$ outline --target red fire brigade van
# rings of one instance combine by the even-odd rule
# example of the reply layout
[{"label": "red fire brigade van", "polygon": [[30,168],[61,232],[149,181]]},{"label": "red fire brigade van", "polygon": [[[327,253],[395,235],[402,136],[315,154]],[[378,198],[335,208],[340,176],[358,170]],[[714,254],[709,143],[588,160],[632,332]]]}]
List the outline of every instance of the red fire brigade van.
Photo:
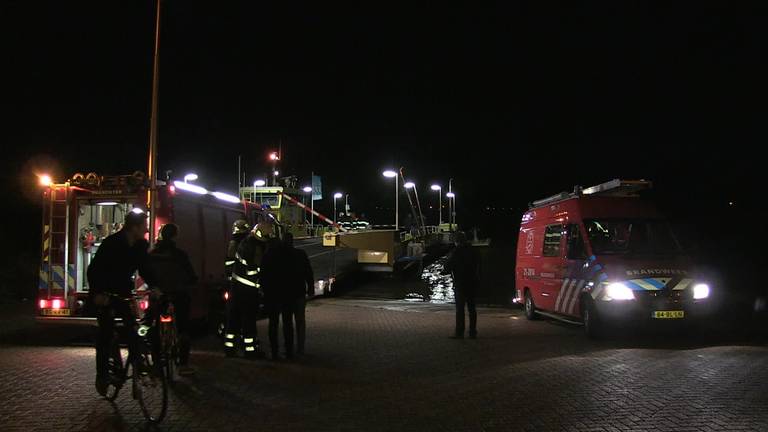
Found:
[{"label": "red fire brigade van", "polygon": [[670,226],[653,205],[638,196],[640,190],[650,188],[649,181],[625,181],[616,179],[590,188],[576,187],[573,193],[563,193],[533,202],[522,218],[517,253],[516,276],[516,298],[524,304],[526,316],[533,320],[538,314],[583,323],[588,336],[598,336],[604,327],[622,323],[690,321],[705,312],[711,290],[706,281],[698,279],[691,271],[691,263],[684,254]]},{"label": "red fire brigade van", "polygon": [[[65,183],[47,185],[43,196],[42,249],[38,291],[38,311],[41,316],[83,316],[85,301],[89,290],[86,270],[103,239],[120,229],[126,213],[132,211],[146,211],[148,183],[142,173],[122,176],[100,176],[93,173],[84,176],[78,173]],[[192,289],[192,318],[198,318],[206,316],[214,300],[226,285],[224,262],[232,225],[235,220],[245,219],[252,223],[267,215],[259,206],[224,193],[210,192],[199,186],[182,182],[158,185],[156,212],[156,231],[164,224],[172,222],[180,227],[179,247],[187,251],[200,282]],[[142,287],[143,283],[139,277],[136,282],[137,289]]]}]

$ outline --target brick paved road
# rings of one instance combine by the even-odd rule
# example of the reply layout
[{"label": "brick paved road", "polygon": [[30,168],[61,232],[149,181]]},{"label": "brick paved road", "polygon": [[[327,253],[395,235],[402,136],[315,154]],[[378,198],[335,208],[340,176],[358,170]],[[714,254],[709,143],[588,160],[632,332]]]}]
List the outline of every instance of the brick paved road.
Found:
[{"label": "brick paved road", "polygon": [[[526,322],[519,312],[491,308],[481,311],[481,340],[448,340],[452,316],[446,306],[343,299],[313,302],[307,311],[310,325],[308,357],[293,364],[224,359],[214,338],[199,341],[192,359],[201,372],[194,378],[177,383],[173,389],[169,416],[159,430],[262,430],[269,431],[310,430],[334,431],[389,430],[449,431],[582,430],[609,431],[634,430],[705,431],[738,430],[768,431],[768,349],[763,346],[688,343],[685,338],[667,336],[595,343],[586,340],[579,329],[546,321]],[[97,397],[93,389],[93,349],[71,346],[39,346],[32,335],[19,343],[0,345],[0,431],[69,430],[147,430],[138,407],[125,390],[113,406]]]}]

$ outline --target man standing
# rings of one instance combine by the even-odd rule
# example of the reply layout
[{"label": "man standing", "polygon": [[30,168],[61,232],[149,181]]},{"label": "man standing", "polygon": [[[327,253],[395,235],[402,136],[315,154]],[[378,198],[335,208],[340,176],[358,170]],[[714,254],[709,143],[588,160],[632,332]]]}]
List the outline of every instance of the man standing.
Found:
[{"label": "man standing", "polygon": [[285,237],[285,242],[292,254],[292,272],[294,275],[290,289],[291,301],[293,305],[293,313],[295,322],[297,342],[296,352],[299,356],[304,354],[306,327],[305,314],[306,298],[314,296],[314,277],[312,268],[306,252],[301,249],[294,248],[292,235],[289,232]]},{"label": "man standing", "polygon": [[263,257],[267,250],[267,243],[273,232],[272,225],[268,223],[261,223],[254,227],[250,234],[239,243],[235,256],[236,260],[232,276],[232,289],[229,295],[227,311],[227,322],[225,332],[225,355],[234,356],[236,352],[235,340],[237,335],[241,335],[245,351],[246,358],[257,358],[259,354],[259,344],[256,322],[260,301],[260,274]]},{"label": "man standing", "polygon": [[464,309],[466,305],[469,316],[469,338],[477,338],[477,316],[475,298],[479,277],[479,258],[463,232],[456,232],[455,248],[449,255],[444,268],[444,273],[451,273],[453,277],[456,313],[456,320],[455,333],[451,338],[464,339],[465,319]]},{"label": "man standing", "polygon": [[174,307],[179,343],[179,376],[193,376],[196,371],[188,365],[191,339],[189,332],[189,321],[191,302],[191,296],[188,288],[197,282],[197,278],[187,253],[175,246],[179,230],[177,224],[164,224],[159,231],[159,238],[154,248],[150,253],[150,262],[156,278],[157,287],[162,291],[163,303],[171,302]]},{"label": "man standing", "polygon": [[277,332],[281,315],[283,326],[286,358],[292,359],[294,352],[294,317],[296,322],[298,344],[296,352],[302,355],[304,351],[305,329],[304,307],[306,294],[313,288],[313,279],[312,272],[306,253],[293,247],[293,235],[286,232],[283,244],[270,249],[264,259],[264,271],[262,280],[264,285],[265,299],[269,313],[269,334],[273,360],[279,358]]},{"label": "man standing", "polygon": [[[147,232],[146,213],[137,208],[127,214],[122,229],[105,239],[101,244],[87,271],[90,300],[97,309],[98,337],[96,344],[96,388],[100,395],[105,395],[108,385],[108,366],[109,350],[115,328],[114,318],[119,317],[125,323],[135,323],[136,319],[131,306],[134,284],[133,275],[138,271],[140,275],[151,287],[155,280],[148,264],[148,251],[149,245],[145,237]],[[128,326],[127,336],[130,351],[136,348],[136,332],[130,330],[133,326]]]}]

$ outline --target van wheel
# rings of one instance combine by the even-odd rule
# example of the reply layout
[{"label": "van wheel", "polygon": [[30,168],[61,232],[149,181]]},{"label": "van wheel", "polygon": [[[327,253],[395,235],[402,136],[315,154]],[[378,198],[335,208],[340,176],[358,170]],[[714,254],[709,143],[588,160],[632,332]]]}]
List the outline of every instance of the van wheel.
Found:
[{"label": "van wheel", "polygon": [[603,335],[603,329],[596,310],[594,303],[591,299],[583,298],[581,308],[582,321],[583,321],[585,333],[590,339],[600,339]]},{"label": "van wheel", "polygon": [[525,290],[524,305],[525,315],[528,320],[534,320],[538,317],[535,312],[536,308],[530,292],[527,290]]}]

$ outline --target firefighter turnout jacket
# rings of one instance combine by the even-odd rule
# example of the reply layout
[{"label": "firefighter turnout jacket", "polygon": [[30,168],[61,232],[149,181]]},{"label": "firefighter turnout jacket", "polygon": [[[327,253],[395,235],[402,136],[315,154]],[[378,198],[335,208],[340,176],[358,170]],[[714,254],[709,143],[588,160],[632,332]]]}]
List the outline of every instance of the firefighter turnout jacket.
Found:
[{"label": "firefighter turnout jacket", "polygon": [[262,260],[267,248],[267,239],[254,235],[250,235],[243,239],[240,243],[235,254],[235,262],[232,276],[233,282],[255,289],[260,289],[259,278],[260,267]]},{"label": "firefighter turnout jacket", "polygon": [[232,280],[232,277],[237,259],[237,254],[238,248],[241,242],[244,238],[248,236],[247,232],[243,233],[239,233],[233,234],[232,238],[228,244],[227,253],[225,261],[225,272],[227,279]]}]

